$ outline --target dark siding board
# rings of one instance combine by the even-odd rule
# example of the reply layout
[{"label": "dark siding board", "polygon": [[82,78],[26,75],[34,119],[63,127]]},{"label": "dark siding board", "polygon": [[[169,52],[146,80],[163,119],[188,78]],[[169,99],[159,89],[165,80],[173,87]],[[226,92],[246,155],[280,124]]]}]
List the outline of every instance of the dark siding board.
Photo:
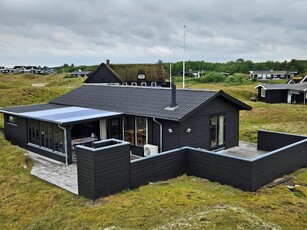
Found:
[{"label": "dark siding board", "polygon": [[259,130],[258,133],[258,139],[257,148],[260,150],[268,151],[272,151],[296,142],[306,139],[307,137],[296,135],[283,133],[279,133],[267,131]]},{"label": "dark siding board", "polygon": [[[8,140],[13,144],[17,145],[28,150],[43,156],[59,161],[64,163],[66,162],[66,158],[62,156],[56,154],[50,151],[47,151],[38,147],[33,147],[35,146],[28,145],[28,136],[27,123],[27,119],[25,118],[20,117],[16,116],[17,118],[17,126],[13,125],[7,123],[8,115],[4,113],[5,138]],[[72,162],[71,152],[70,139],[67,140],[68,146],[68,163]]]},{"label": "dark siding board", "polygon": [[[162,131],[163,139],[163,152],[166,151],[174,149],[180,147],[180,125],[178,122],[165,120],[157,119],[158,122],[162,124],[163,132]],[[161,151],[160,146],[160,126],[156,122],[152,121],[152,144],[158,146],[159,150],[159,152]],[[173,133],[169,133],[167,130],[171,128],[173,131]]]},{"label": "dark siding board", "polygon": [[229,103],[229,101],[224,98],[223,98],[220,96],[219,96],[209,103],[204,106],[203,106],[196,112],[191,116],[200,116],[213,114],[222,113],[230,111],[236,111],[240,108],[233,103]]},{"label": "dark siding board", "polygon": [[[152,124],[152,142],[150,142],[154,145],[159,146],[159,152],[160,150],[160,127],[157,123],[153,121]],[[161,121],[159,120],[158,120],[159,122]]]},{"label": "dark siding board", "polygon": [[292,172],[302,167],[307,166],[307,139],[305,142],[291,147],[287,149],[283,149],[275,153],[264,158],[259,159],[253,162],[252,181],[252,191],[254,191],[266,184],[269,183],[275,179],[284,175]]},{"label": "dark siding board", "polygon": [[185,150],[181,150],[177,151],[164,154],[149,158],[145,158],[134,162],[131,162],[130,167],[130,188],[136,188],[147,183],[156,181],[165,180],[179,176],[185,173],[185,159],[186,157]]},{"label": "dark siding board", "polygon": [[259,87],[258,90],[258,100],[261,101],[268,103],[287,103],[287,90],[266,90],[266,92],[265,97],[261,97],[261,87]]},{"label": "dark siding board", "polygon": [[225,140],[225,147],[228,148],[229,148],[240,145],[239,144],[239,111],[236,110],[236,111],[227,112],[226,115],[226,121]]},{"label": "dark siding board", "polygon": [[14,144],[23,147],[25,147],[27,143],[27,122],[25,118],[20,117],[16,116],[17,118],[17,125],[8,124],[8,115],[6,114],[4,114],[4,122],[5,134],[5,138]]},{"label": "dark siding board", "polygon": [[[130,156],[129,154],[130,150],[130,144],[126,144],[121,146],[115,146],[112,148],[107,149],[103,149],[99,151],[94,152],[83,149],[77,147],[77,160],[78,178],[78,182],[79,194],[91,199],[96,199],[102,196],[106,196],[113,193],[119,192],[129,187]],[[92,185],[89,187],[88,185]]]},{"label": "dark siding board", "polygon": [[[200,109],[190,117],[183,121],[181,127],[181,142],[180,146],[185,146],[198,147],[206,149],[209,149],[210,145],[209,140],[209,123],[210,115],[221,114],[226,114],[226,119],[225,142],[226,148],[237,146],[239,142],[239,111],[238,107],[233,104],[229,103],[225,98],[217,97],[214,101],[209,103],[204,107]],[[193,126],[191,133],[186,133],[185,131],[189,126]]]},{"label": "dark siding board", "polygon": [[150,118],[148,118],[148,144],[152,144],[153,142],[153,120]]},{"label": "dark siding board", "polygon": [[265,97],[261,97],[261,88],[258,88],[258,100],[261,101],[268,103],[287,103],[287,90],[266,90],[266,92]]},{"label": "dark siding board", "polygon": [[304,104],[304,93],[300,92],[300,94],[296,94],[292,95],[291,102],[291,103],[296,104]]},{"label": "dark siding board", "polygon": [[[180,147],[186,146],[198,148],[209,149],[209,120],[209,116],[193,116],[189,118],[182,122],[181,127],[181,142]],[[188,128],[192,129],[190,133],[187,133],[186,130]]]},{"label": "dark siding board", "polygon": [[[109,149],[102,154],[90,153],[81,149],[78,152],[78,172],[79,194],[94,199],[129,188],[136,188],[151,182],[170,179],[184,174],[196,176],[249,191],[254,191],[275,179],[285,174],[307,165],[307,140],[301,140],[302,136],[291,137],[296,135],[289,135],[293,141],[301,141],[285,148],[277,150],[272,153],[254,160],[249,160],[220,155],[187,147],[174,150],[155,156],[141,159],[130,162],[129,154],[124,154],[129,152],[129,143],[126,148],[120,149]],[[280,133],[269,132],[271,136],[275,135],[279,138]]]},{"label": "dark siding board", "polygon": [[71,164],[72,162],[72,153],[71,138],[71,131],[70,127],[65,127],[66,131],[67,145],[67,150],[68,160],[68,164]]},{"label": "dark siding board", "polygon": [[287,90],[283,90],[281,94],[282,98],[282,102],[287,103],[288,97],[288,91]]},{"label": "dark siding board", "polygon": [[[174,149],[181,147],[180,138],[180,125],[178,122],[168,121],[165,120],[160,122],[163,124],[163,151],[166,151]],[[173,133],[169,133],[168,129],[172,129],[173,131]],[[158,127],[159,129],[161,128],[159,127]],[[158,130],[159,132],[161,131],[159,130]]]},{"label": "dark siding board", "polygon": [[267,90],[266,93],[266,102],[269,103],[286,103],[287,101],[287,97],[284,96],[287,94],[287,90]]},{"label": "dark siding board", "polygon": [[220,156],[204,152],[200,152],[195,150],[188,150],[187,161],[187,174],[196,176],[208,179],[212,181],[216,181],[222,184],[228,184],[241,189],[246,190],[251,190],[252,163],[248,161]]},{"label": "dark siding board", "polygon": [[261,101],[266,102],[266,98],[261,96],[261,87],[259,87],[258,90],[258,101]]}]

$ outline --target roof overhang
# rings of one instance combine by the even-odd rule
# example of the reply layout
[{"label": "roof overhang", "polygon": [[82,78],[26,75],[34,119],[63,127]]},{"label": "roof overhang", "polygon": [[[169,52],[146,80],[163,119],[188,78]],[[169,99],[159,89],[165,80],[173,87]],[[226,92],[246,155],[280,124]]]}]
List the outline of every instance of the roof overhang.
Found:
[{"label": "roof overhang", "polygon": [[264,86],[260,84],[261,85],[259,85],[253,88],[256,89],[260,87],[264,88],[266,90],[268,89]]},{"label": "roof overhang", "polygon": [[117,117],[122,115],[123,113],[114,112],[103,110],[94,109],[81,107],[71,106],[63,107],[58,108],[48,109],[44,109],[36,111],[17,112],[2,110],[0,112],[13,115],[30,119],[42,121],[59,124],[64,125],[69,125],[79,123],[88,122],[96,120],[99,120],[112,117]]}]

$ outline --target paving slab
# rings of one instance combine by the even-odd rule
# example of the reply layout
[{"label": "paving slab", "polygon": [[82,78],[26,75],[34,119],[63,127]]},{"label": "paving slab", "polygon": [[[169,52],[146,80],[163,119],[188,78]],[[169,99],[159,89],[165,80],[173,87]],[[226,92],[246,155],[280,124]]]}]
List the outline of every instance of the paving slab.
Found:
[{"label": "paving slab", "polygon": [[53,184],[66,190],[73,193],[78,195],[78,191],[77,168],[77,164],[74,163],[69,165],[62,163],[40,155],[32,152],[28,151],[29,156],[33,162],[33,166],[31,172],[31,174],[41,179]]},{"label": "paving slab", "polygon": [[240,141],[238,146],[224,150],[219,151],[216,153],[222,154],[234,156],[248,159],[252,159],[263,155],[267,153],[267,151],[258,150],[257,148],[257,144],[253,143],[246,142]]}]

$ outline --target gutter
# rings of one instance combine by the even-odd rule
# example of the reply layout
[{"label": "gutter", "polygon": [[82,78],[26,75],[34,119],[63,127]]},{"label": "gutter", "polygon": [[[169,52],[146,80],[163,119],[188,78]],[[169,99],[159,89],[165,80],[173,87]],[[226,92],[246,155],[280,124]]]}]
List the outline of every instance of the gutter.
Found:
[{"label": "gutter", "polygon": [[153,121],[159,125],[160,127],[160,152],[163,152],[163,128],[162,124],[155,120],[157,119],[153,118]]},{"label": "gutter", "polygon": [[67,143],[67,134],[66,129],[59,124],[58,123],[58,127],[64,131],[64,151],[66,156],[65,157],[65,164],[68,165],[68,158]]}]

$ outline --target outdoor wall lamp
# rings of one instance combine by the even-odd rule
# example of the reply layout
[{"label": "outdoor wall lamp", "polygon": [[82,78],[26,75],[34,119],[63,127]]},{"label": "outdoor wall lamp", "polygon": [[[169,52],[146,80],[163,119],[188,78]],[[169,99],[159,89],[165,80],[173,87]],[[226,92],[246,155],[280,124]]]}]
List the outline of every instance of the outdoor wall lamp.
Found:
[{"label": "outdoor wall lamp", "polygon": [[168,131],[169,133],[173,133],[174,132],[173,129],[169,128]]},{"label": "outdoor wall lamp", "polygon": [[186,133],[190,133],[191,132],[191,128],[187,128],[186,131]]}]

